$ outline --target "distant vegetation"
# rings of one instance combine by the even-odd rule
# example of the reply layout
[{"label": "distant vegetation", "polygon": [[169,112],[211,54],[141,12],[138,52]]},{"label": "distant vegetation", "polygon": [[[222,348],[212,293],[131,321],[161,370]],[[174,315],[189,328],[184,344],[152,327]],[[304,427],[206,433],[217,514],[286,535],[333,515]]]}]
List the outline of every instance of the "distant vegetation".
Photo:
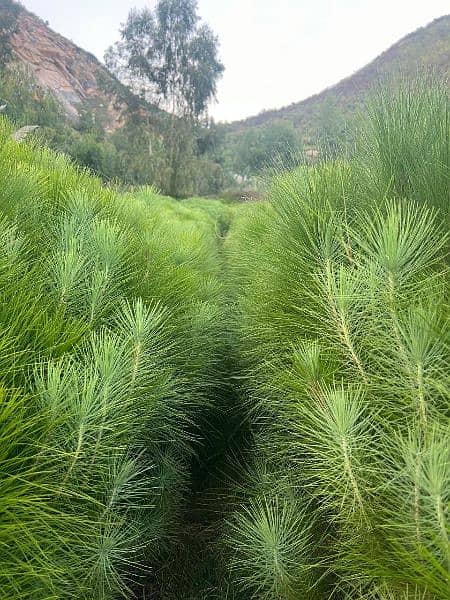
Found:
[{"label": "distant vegetation", "polygon": [[11,59],[9,37],[17,26],[17,17],[24,9],[11,0],[0,0],[0,51],[2,55],[0,74],[0,103],[6,106],[4,112],[19,125],[41,125],[39,134],[52,148],[66,153],[80,164],[89,167],[106,181],[117,180],[126,186],[151,185],[172,196],[217,195],[227,191],[237,198],[258,187],[260,178],[274,169],[289,169],[305,160],[310,163],[348,155],[352,152],[360,123],[358,117],[365,99],[379,80],[395,80],[401,74],[411,76],[421,69],[434,69],[438,75],[447,75],[450,58],[450,17],[445,16],[407,36],[367,66],[335,86],[304,101],[276,111],[269,111],[240,122],[216,125],[208,116],[207,109],[214,97],[218,79],[224,70],[219,58],[218,41],[207,25],[198,20],[196,3],[190,0],[161,0],[154,8],[132,11],[122,29],[120,40],[106,53],[107,64],[126,86],[101,66],[96,75],[98,88],[110,99],[114,97],[122,113],[122,126],[113,133],[107,131],[107,112],[101,103],[88,99],[80,108],[78,122],[68,119],[63,109],[49,91],[39,88],[29,72],[15,60],[8,66]]},{"label": "distant vegetation", "polygon": [[10,35],[16,30],[17,21],[17,17],[21,9],[19,5],[12,0],[2,0],[0,6],[0,59],[1,63],[5,63],[10,58],[11,54],[9,42]]},{"label": "distant vegetation", "polygon": [[[37,123],[41,127],[37,135],[53,149],[64,152],[82,166],[87,166],[106,181],[117,180],[128,186],[151,184],[162,190],[168,190],[170,173],[167,150],[167,133],[170,126],[168,118],[162,113],[143,114],[139,106],[132,106],[125,116],[125,125],[112,134],[107,133],[102,122],[97,119],[94,111],[88,108],[82,109],[78,124],[68,121],[61,106],[51,93],[37,85],[31,73],[20,65],[15,63],[0,70],[0,103],[6,105],[4,112],[19,126]],[[231,175],[225,172],[218,146],[222,134],[213,124],[198,124],[192,129],[185,131],[186,136],[178,140],[183,157],[178,166],[175,195],[180,196],[216,194],[232,182]]]}]

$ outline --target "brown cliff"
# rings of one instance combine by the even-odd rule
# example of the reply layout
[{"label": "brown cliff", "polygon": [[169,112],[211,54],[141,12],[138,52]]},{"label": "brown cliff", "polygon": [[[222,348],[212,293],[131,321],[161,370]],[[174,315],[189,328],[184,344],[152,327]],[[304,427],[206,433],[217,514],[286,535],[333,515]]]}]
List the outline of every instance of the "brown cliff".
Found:
[{"label": "brown cliff", "polygon": [[[113,132],[123,124],[124,118],[123,113],[127,105],[124,99],[129,93],[93,55],[83,50],[67,39],[49,28],[41,19],[24,9],[21,9],[13,32],[10,37],[10,44],[13,57],[30,69],[39,84],[53,93],[60,102],[68,116],[74,121],[78,119],[83,108],[88,108],[102,115],[102,121],[106,131]],[[117,91],[105,91],[109,88]]]}]

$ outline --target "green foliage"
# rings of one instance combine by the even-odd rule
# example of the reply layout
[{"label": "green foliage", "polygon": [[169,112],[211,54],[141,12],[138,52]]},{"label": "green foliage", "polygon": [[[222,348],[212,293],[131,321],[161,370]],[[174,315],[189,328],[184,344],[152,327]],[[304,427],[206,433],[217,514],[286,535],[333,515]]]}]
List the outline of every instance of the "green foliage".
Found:
[{"label": "green foliage", "polygon": [[183,206],[148,189],[137,195],[120,196],[85,171],[75,168],[65,157],[31,143],[15,143],[11,138],[12,127],[3,118],[0,125],[0,235],[2,240],[0,258],[0,320],[3,332],[0,347],[1,383],[0,408],[0,549],[0,590],[9,599],[75,598],[79,600],[130,597],[143,572],[163,558],[178,532],[189,486],[189,469],[204,412],[211,409],[212,393],[221,377],[220,367],[224,327],[217,227],[222,208],[202,207],[201,201]]},{"label": "green foliage", "polygon": [[[231,517],[226,540],[230,553],[230,572],[238,587],[245,588],[250,597],[294,597],[397,598],[437,600],[449,597],[449,470],[448,299],[449,98],[444,86],[416,82],[385,90],[372,104],[353,159],[300,168],[274,179],[268,204],[246,206],[233,222],[227,242],[236,318],[237,350],[245,369],[248,418],[253,422],[256,461],[269,462],[270,484],[264,471],[246,476],[240,487],[249,491]],[[312,579],[297,578],[298,568],[316,564],[325,570],[326,578],[314,569]],[[286,522],[286,498],[302,497],[300,506],[293,505]],[[287,549],[293,522],[301,525],[291,550]],[[290,576],[291,589],[280,590],[279,582]],[[303,556],[294,546],[307,538]],[[320,591],[315,583],[319,579],[324,587]]]},{"label": "green foliage", "polygon": [[318,107],[318,114],[316,118],[317,124],[315,128],[315,145],[319,152],[321,160],[333,160],[341,156],[348,154],[350,150],[351,139],[354,134],[355,124],[355,119],[348,116],[340,109],[336,101],[332,97],[327,97]]},{"label": "green foliage", "polygon": [[357,154],[360,158],[360,167],[365,173],[365,178],[373,194],[407,197],[420,203],[430,203],[445,212],[449,207],[449,182],[448,159],[450,148],[450,139],[448,127],[449,112],[447,84],[434,75],[419,78],[400,80],[397,84],[391,83],[391,92],[386,92],[386,88],[381,88],[368,106],[369,123],[359,144]]},{"label": "green foliage", "polygon": [[63,110],[54,97],[39,86],[30,72],[25,67],[15,64],[11,64],[4,67],[0,75],[0,96],[2,103],[6,104],[5,114],[15,122],[21,125],[36,125],[47,128],[59,127],[64,120]]},{"label": "green foliage", "polygon": [[88,167],[107,180],[121,175],[119,153],[111,141],[106,139],[102,127],[94,122],[93,113],[87,111],[83,111],[77,130],[68,122],[61,106],[52,94],[39,86],[31,72],[18,64],[14,63],[7,66],[2,70],[0,77],[0,100],[6,104],[5,114],[18,126],[33,125],[39,125],[38,136],[51,147],[67,154],[79,164]]},{"label": "green foliage", "polygon": [[250,130],[238,138],[236,142],[236,153],[234,167],[235,172],[247,176],[257,174],[268,168],[275,169],[279,171],[292,168],[298,163],[300,156],[300,138],[292,123],[285,121],[278,121],[259,128]]},{"label": "green foliage", "polygon": [[171,114],[165,133],[167,159],[168,183],[165,188],[171,196],[190,195],[188,183],[192,182],[191,173],[194,154],[193,125],[206,110],[209,103],[215,96],[217,81],[224,69],[217,56],[218,41],[207,24],[199,25],[196,0],[159,0],[153,13],[148,7],[141,10],[133,9],[121,31],[121,40],[109,49],[105,56],[106,65],[139,95],[165,109]]},{"label": "green foliage", "polygon": [[122,173],[120,162],[120,156],[115,145],[108,140],[99,140],[93,133],[88,133],[73,140],[70,145],[66,145],[66,153],[79,164],[89,168],[107,180],[119,177]]},{"label": "green foliage", "polygon": [[232,572],[239,582],[239,586],[245,591],[249,590],[262,600],[292,599],[300,597],[298,593],[311,594],[312,583],[311,572],[310,523],[307,511],[301,507],[297,501],[291,499],[268,501],[265,497],[249,502],[249,506],[235,516],[235,520],[229,524],[229,544],[233,551],[231,566]]},{"label": "green foliage", "polygon": [[18,127],[26,125],[39,125],[38,136],[53,149],[64,152],[82,166],[88,167],[106,181],[117,180],[129,185],[146,185],[150,183],[163,191],[173,185],[172,193],[182,198],[201,193],[205,194],[218,193],[224,187],[226,180],[218,146],[219,142],[215,142],[215,127],[208,123],[193,128],[181,120],[177,125],[177,136],[176,155],[178,167],[174,178],[169,157],[171,128],[170,121],[164,113],[144,116],[141,110],[128,110],[125,124],[112,134],[106,134],[97,112],[84,108],[80,112],[80,120],[75,124],[68,121],[60,105],[51,93],[39,86],[31,72],[16,64],[3,68],[0,77],[0,101],[6,104],[5,114],[15,122]]},{"label": "green foliage", "polygon": [[165,109],[174,114],[184,117],[190,116],[197,118],[206,110],[208,103],[216,92],[216,83],[224,68],[217,56],[218,41],[208,25],[198,25],[197,4],[195,0],[159,0],[153,13],[148,7],[141,10],[133,9],[121,31],[121,40],[109,49],[106,54],[106,63],[110,69],[132,86],[138,94],[142,93],[158,105],[162,103]]},{"label": "green foliage", "polygon": [[12,0],[1,0],[0,7],[0,63],[4,64],[8,62],[11,58],[10,36],[16,31],[17,25],[17,19],[21,9],[19,4]]}]

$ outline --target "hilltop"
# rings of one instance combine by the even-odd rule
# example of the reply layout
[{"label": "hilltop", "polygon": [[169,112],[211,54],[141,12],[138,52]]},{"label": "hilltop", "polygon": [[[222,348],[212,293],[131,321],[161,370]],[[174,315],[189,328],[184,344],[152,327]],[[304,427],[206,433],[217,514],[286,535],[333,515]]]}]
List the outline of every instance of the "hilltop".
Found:
[{"label": "hilltop", "polygon": [[276,121],[283,120],[291,122],[304,133],[312,132],[317,128],[322,112],[331,107],[345,114],[351,114],[360,107],[363,99],[379,80],[385,79],[400,74],[413,75],[422,70],[434,70],[446,78],[450,73],[450,15],[445,15],[420,28],[404,37],[360,70],[323,91],[304,100],[279,109],[266,111],[246,119],[231,123],[229,127],[232,132],[241,132]]}]

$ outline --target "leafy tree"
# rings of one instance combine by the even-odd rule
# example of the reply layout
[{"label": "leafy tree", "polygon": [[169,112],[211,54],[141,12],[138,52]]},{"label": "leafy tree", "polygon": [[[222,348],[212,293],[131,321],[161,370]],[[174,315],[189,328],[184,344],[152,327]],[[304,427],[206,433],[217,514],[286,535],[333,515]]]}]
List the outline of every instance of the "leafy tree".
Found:
[{"label": "leafy tree", "polygon": [[166,132],[170,169],[169,193],[179,195],[181,181],[180,172],[185,169],[184,161],[187,144],[187,123],[191,126],[206,112],[208,105],[215,95],[217,81],[224,69],[218,57],[218,41],[208,25],[199,22],[196,0],[159,0],[154,12],[148,8],[132,10],[121,32],[121,40],[109,49],[105,56],[106,65],[136,92],[171,113],[170,124]]},{"label": "leafy tree", "polygon": [[237,142],[235,169],[237,173],[247,176],[257,174],[269,167],[280,169],[293,166],[297,162],[301,144],[299,135],[292,123],[284,121],[276,121],[260,127],[248,130]]},{"label": "leafy tree", "polygon": [[206,109],[211,99],[215,96],[217,80],[225,69],[217,57],[218,45],[217,38],[207,24],[199,24],[196,0],[159,0],[153,13],[149,8],[131,10],[126,23],[121,30],[121,40],[107,50],[105,60],[107,66],[128,83],[134,90],[173,114],[184,117],[191,116],[198,118]]}]

